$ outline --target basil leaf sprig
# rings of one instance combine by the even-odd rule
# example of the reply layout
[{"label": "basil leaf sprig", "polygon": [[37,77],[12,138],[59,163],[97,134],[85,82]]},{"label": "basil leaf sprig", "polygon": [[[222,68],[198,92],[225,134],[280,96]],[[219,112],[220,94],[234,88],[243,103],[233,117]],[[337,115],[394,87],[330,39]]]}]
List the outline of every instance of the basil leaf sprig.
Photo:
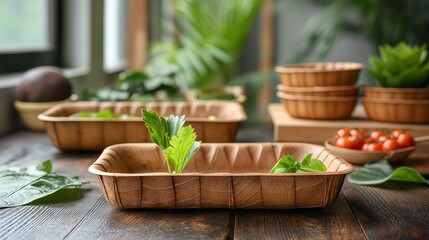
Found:
[{"label": "basil leaf sprig", "polygon": [[37,166],[29,167],[14,167],[2,170],[0,170],[0,208],[24,205],[35,201],[44,197],[52,195],[60,190],[70,187],[79,187],[90,182],[83,180],[79,180],[79,178],[74,176],[68,176],[52,174],[51,172],[52,168],[52,164],[50,160],[47,160]]},{"label": "basil leaf sprig", "polygon": [[162,148],[166,161],[166,165],[169,173],[182,173],[184,169],[197,150],[201,143],[200,141],[196,141],[196,134],[192,126],[183,127],[185,120],[185,115],[177,116],[171,115],[166,119],[159,116],[156,112],[148,110],[142,109],[143,120],[149,132],[152,141]]},{"label": "basil leaf sprig", "polygon": [[298,162],[294,156],[288,155],[283,156],[274,166],[270,171],[270,173],[298,173],[321,172],[325,172],[327,171],[325,166],[321,160],[316,159],[312,159],[312,153],[308,154],[303,158],[301,162]]}]

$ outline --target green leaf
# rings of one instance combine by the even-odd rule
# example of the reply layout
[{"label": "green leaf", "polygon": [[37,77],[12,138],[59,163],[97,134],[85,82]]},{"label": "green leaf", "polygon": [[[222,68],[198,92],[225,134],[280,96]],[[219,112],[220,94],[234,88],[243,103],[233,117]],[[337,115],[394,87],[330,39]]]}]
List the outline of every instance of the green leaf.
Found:
[{"label": "green leaf", "polygon": [[185,115],[177,116],[175,116],[171,114],[168,119],[167,121],[168,129],[169,129],[168,134],[171,139],[174,135],[177,135],[177,133],[183,126],[185,122]]},{"label": "green leaf", "polygon": [[195,141],[196,139],[196,135],[192,126],[187,126],[180,129],[177,134],[172,137],[170,141],[170,146],[164,151],[166,159],[170,164],[174,166],[175,173],[181,173],[184,169],[189,161],[195,153],[200,143]]},{"label": "green leaf", "polygon": [[320,160],[316,159],[312,159],[312,154],[307,154],[301,162],[301,165],[297,172],[299,173],[314,172],[325,172],[327,171],[325,166],[323,162]]},{"label": "green leaf", "polygon": [[317,159],[312,159],[312,154],[310,153],[305,156],[299,163],[296,159],[296,158],[290,155],[286,155],[281,158],[274,166],[270,171],[270,173],[297,173],[320,172],[325,172],[327,171],[325,166],[322,161],[321,161]]},{"label": "green leaf", "polygon": [[312,154],[310,153],[311,154],[307,154],[302,160],[300,164],[302,165],[300,166],[309,166],[312,158]]},{"label": "green leaf", "polygon": [[12,193],[0,198],[0,208],[5,207],[10,207],[23,205],[31,202],[54,193],[62,189],[70,187],[78,187],[89,182],[80,180],[76,177],[70,177],[66,176],[56,175],[49,174],[41,178],[34,182],[30,185],[26,185],[18,191]]},{"label": "green leaf", "polygon": [[297,161],[294,156],[289,155],[285,155],[278,161],[270,171],[270,173],[295,173],[297,170],[299,166]]},{"label": "green leaf", "polygon": [[429,180],[427,180],[418,172],[412,168],[403,166],[395,169],[389,164],[387,160],[375,160],[377,161],[372,161],[364,165],[364,167],[355,171],[347,176],[348,181],[352,183],[364,185],[376,185],[381,184],[388,181],[398,181],[416,183],[429,184]]},{"label": "green leaf", "polygon": [[72,186],[78,187],[89,182],[80,180],[77,177],[73,177],[50,174],[52,167],[51,161],[47,160],[39,165],[32,167],[15,167],[0,171],[0,208],[17,206],[26,204],[47,196],[59,190]]},{"label": "green leaf", "polygon": [[170,146],[169,127],[166,120],[162,117],[159,117],[156,112],[148,110],[142,109],[143,120],[149,132],[152,142],[156,143],[158,145],[164,150],[168,148]]},{"label": "green leaf", "polygon": [[102,118],[115,119],[120,117],[116,114],[110,109],[107,108],[103,110],[96,113],[95,116],[97,118]]},{"label": "green leaf", "polygon": [[26,168],[27,167],[14,167],[4,170],[0,171],[0,199],[1,199],[18,191],[22,188],[26,186],[31,184],[46,175],[49,174],[52,168],[51,161],[47,160],[39,165]]}]

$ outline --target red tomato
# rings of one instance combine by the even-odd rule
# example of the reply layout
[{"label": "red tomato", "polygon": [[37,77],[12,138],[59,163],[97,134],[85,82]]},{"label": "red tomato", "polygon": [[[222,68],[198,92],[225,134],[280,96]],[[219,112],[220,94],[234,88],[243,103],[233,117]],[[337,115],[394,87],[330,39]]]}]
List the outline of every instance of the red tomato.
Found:
[{"label": "red tomato", "polygon": [[353,147],[353,142],[348,139],[348,137],[341,137],[336,140],[335,145],[338,147],[352,149]]},{"label": "red tomato", "polygon": [[378,141],[379,142],[384,143],[387,139],[388,141],[389,137],[385,135],[381,135],[383,136],[379,136]]},{"label": "red tomato", "polygon": [[391,133],[391,137],[394,138],[398,138],[400,134],[405,133],[401,130],[395,130]]},{"label": "red tomato", "polygon": [[343,137],[345,137],[349,135],[350,131],[348,128],[342,128],[338,130],[336,134],[336,139]]},{"label": "red tomato", "polygon": [[397,138],[397,142],[400,148],[404,148],[414,146],[415,142],[414,143],[414,139],[411,134],[405,133],[401,133]]},{"label": "red tomato", "polygon": [[374,142],[370,143],[365,143],[362,149],[362,150],[367,151],[382,151],[382,143],[377,142]]},{"label": "red tomato", "polygon": [[382,136],[386,135],[383,131],[379,130],[374,130],[376,131],[372,131],[370,135],[370,138],[376,141],[378,140],[380,136]]},{"label": "red tomato", "polygon": [[355,136],[359,138],[364,138],[366,134],[367,133],[363,130],[359,129],[352,129],[351,131],[350,129],[350,134],[351,136]]},{"label": "red tomato", "polygon": [[352,148],[354,149],[361,150],[363,146],[365,143],[362,137],[355,136],[351,135],[353,136],[349,136],[348,139],[352,144]]},{"label": "red tomato", "polygon": [[394,139],[390,139],[392,138],[388,139],[384,142],[382,146],[382,150],[386,152],[398,149],[399,147],[399,146],[398,142]]}]

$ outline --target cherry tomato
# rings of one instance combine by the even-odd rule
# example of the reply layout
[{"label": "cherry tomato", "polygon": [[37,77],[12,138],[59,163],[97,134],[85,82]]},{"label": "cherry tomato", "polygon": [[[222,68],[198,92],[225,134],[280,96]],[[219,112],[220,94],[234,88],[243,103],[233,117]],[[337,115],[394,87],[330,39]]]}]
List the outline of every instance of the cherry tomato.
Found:
[{"label": "cherry tomato", "polygon": [[379,142],[384,143],[387,139],[388,141],[389,137],[385,135],[381,135],[383,136],[379,136],[378,141]]},{"label": "cherry tomato", "polygon": [[388,139],[383,143],[382,147],[382,151],[388,152],[389,151],[395,150],[399,148],[399,144],[398,143],[395,139],[390,138]]},{"label": "cherry tomato", "polygon": [[405,133],[401,130],[395,130],[391,133],[391,137],[394,138],[398,138],[400,134]]},{"label": "cherry tomato", "polygon": [[352,144],[352,149],[354,149],[361,150],[363,146],[365,143],[363,139],[363,137],[355,136],[352,135],[352,136],[347,137],[348,139]]},{"label": "cherry tomato", "polygon": [[415,143],[414,140],[413,136],[407,133],[401,133],[397,138],[397,142],[400,148],[404,148],[414,146]]},{"label": "cherry tomato", "polygon": [[350,134],[351,136],[355,136],[359,138],[364,138],[366,134],[367,133],[363,130],[359,129],[352,129],[351,131],[350,129]]},{"label": "cherry tomato", "polygon": [[335,145],[338,147],[352,149],[353,147],[353,142],[348,139],[350,138],[346,137],[341,137],[336,140]]},{"label": "cherry tomato", "polygon": [[365,143],[363,147],[362,148],[363,151],[382,151],[382,143],[378,142],[373,142],[369,143]]},{"label": "cherry tomato", "polygon": [[379,130],[374,130],[376,131],[372,131],[370,135],[370,138],[376,141],[377,141],[380,136],[382,136],[386,135],[383,131]]},{"label": "cherry tomato", "polygon": [[346,128],[342,128],[338,130],[336,134],[336,139],[343,137],[345,137],[349,135],[350,131],[350,129]]}]

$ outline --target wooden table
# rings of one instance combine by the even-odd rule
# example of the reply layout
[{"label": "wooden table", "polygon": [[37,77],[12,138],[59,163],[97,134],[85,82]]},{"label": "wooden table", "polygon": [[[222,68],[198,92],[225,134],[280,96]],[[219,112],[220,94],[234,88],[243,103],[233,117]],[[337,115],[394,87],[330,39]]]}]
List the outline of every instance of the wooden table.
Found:
[{"label": "wooden table", "polygon": [[[0,209],[0,239],[213,239],[429,239],[429,188],[425,185],[392,183],[379,187],[357,186],[346,181],[336,201],[328,207],[321,209],[264,210],[229,210],[225,209],[191,210],[167,210],[145,209],[126,210],[114,208],[106,203],[97,178],[86,170],[98,158],[99,152],[85,153],[62,153],[52,146],[46,134],[22,131],[0,138],[0,165],[21,166],[35,165],[43,160],[52,159],[55,173],[77,175],[92,182],[79,190],[67,190],[62,192],[65,200],[61,202],[55,202],[46,198],[42,204]],[[242,141],[259,139],[254,136],[266,136],[270,128],[262,134],[253,129],[268,129],[267,128],[242,128],[237,140]],[[426,155],[429,165],[429,149],[422,149]],[[75,199],[66,199],[71,196]]]}]

